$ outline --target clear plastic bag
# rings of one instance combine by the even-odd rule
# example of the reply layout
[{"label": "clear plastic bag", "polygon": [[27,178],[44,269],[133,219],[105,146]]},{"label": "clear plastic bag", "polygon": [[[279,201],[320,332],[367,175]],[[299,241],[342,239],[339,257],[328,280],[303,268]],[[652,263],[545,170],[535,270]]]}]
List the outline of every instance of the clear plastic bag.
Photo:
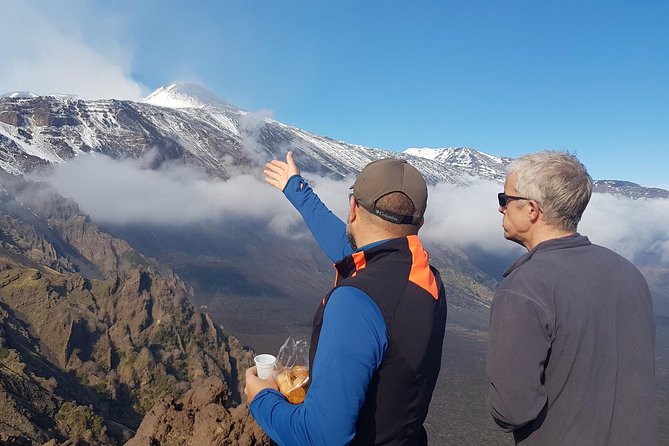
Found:
[{"label": "clear plastic bag", "polygon": [[299,404],[304,401],[309,381],[309,348],[308,343],[303,337],[297,336],[289,336],[281,347],[277,356],[274,373],[275,379],[279,387],[280,392],[293,404]]}]

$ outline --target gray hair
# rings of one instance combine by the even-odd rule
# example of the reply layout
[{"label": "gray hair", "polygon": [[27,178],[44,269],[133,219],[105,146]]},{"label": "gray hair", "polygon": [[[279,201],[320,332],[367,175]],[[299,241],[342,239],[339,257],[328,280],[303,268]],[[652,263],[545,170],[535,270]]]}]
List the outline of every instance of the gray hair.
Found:
[{"label": "gray hair", "polygon": [[575,232],[582,215],[590,199],[593,188],[593,182],[584,165],[573,155],[567,152],[549,151],[543,151],[537,153],[527,154],[511,162],[508,168],[509,174],[516,174],[516,181],[515,188],[519,195],[538,202],[547,222],[561,229]]}]

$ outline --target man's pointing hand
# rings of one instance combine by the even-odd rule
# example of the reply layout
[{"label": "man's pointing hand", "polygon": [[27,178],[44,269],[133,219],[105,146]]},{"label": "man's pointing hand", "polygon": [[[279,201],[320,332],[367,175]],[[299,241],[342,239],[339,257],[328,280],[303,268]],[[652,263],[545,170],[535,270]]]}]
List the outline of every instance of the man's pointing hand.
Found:
[{"label": "man's pointing hand", "polygon": [[288,181],[292,176],[300,173],[293,159],[292,151],[289,151],[286,156],[286,162],[278,160],[272,160],[271,162],[267,163],[263,172],[265,176],[265,180],[267,183],[272,185],[281,191],[283,191]]}]

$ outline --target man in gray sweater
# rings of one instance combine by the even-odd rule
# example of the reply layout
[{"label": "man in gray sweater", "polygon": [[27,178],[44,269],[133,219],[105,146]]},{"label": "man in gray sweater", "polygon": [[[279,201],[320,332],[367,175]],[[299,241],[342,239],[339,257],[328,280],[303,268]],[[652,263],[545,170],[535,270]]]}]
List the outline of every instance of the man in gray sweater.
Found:
[{"label": "man in gray sweater", "polygon": [[521,157],[511,163],[503,191],[498,197],[505,238],[523,245],[528,251],[505,272],[505,279],[495,293],[490,316],[490,339],[486,370],[490,382],[488,406],[494,419],[505,431],[512,432],[517,445],[655,445],[657,441],[657,425],[654,394],[654,350],[655,328],[651,298],[647,284],[638,269],[621,256],[607,249],[590,243],[588,238],[577,233],[577,225],[590,199],[593,183],[584,166],[571,154],[546,151]]}]

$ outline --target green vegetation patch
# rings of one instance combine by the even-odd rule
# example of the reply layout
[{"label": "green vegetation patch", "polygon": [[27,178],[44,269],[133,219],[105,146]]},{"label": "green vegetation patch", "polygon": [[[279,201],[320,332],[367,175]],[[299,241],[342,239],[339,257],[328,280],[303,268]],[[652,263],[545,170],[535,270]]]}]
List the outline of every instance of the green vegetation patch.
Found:
[{"label": "green vegetation patch", "polygon": [[107,431],[102,418],[94,413],[91,407],[77,405],[71,402],[65,402],[61,407],[55,417],[56,424],[59,430],[64,436],[77,440],[82,440],[95,443],[104,443],[109,442]]},{"label": "green vegetation patch", "polygon": [[136,412],[142,415],[146,414],[155,404],[159,400],[166,397],[172,397],[177,399],[183,395],[176,387],[176,380],[170,376],[154,375],[149,383],[140,389],[133,389],[133,395],[137,403],[132,407]]}]

